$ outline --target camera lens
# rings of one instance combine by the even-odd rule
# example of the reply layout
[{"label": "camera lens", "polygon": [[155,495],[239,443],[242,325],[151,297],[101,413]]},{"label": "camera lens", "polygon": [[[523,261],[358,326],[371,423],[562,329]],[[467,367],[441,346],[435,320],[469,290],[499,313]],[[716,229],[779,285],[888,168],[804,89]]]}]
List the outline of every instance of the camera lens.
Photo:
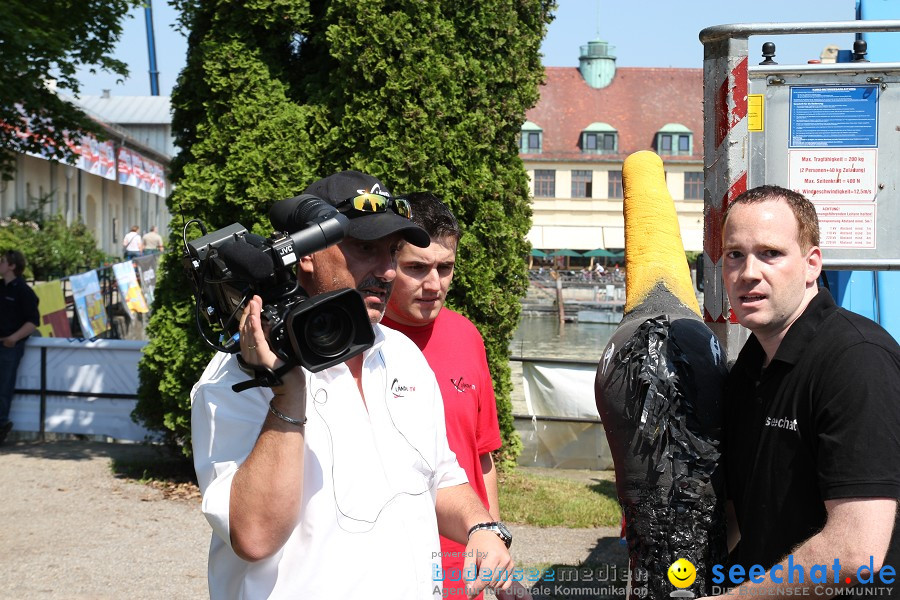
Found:
[{"label": "camera lens", "polygon": [[342,307],[336,306],[322,305],[306,320],[304,330],[304,338],[312,351],[322,356],[329,357],[335,357],[344,352],[353,339],[354,329],[352,321],[347,313]]},{"label": "camera lens", "polygon": [[320,371],[359,354],[373,345],[375,336],[365,305],[359,293],[354,288],[345,288],[308,297],[298,296],[287,310],[284,319],[290,344],[287,350],[300,365],[312,372]]}]

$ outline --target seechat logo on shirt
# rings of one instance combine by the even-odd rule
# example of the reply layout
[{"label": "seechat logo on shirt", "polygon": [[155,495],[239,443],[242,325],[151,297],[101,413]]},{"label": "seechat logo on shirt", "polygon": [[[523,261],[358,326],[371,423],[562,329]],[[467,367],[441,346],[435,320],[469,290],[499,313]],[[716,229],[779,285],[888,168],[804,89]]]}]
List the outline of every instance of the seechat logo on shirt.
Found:
[{"label": "seechat logo on shirt", "polygon": [[765,422],[765,426],[779,428],[791,431],[797,431],[798,423],[796,418],[792,420],[787,418],[766,417]]},{"label": "seechat logo on shirt", "polygon": [[[794,563],[793,555],[788,555],[786,565],[775,565],[767,572],[759,563],[745,570],[742,565],[734,565],[727,570],[721,565],[714,565],[712,569],[712,583],[717,584],[728,582],[734,586],[745,582],[760,583],[768,581],[778,584],[797,584],[802,585],[811,584],[868,584],[873,583],[890,584],[894,582],[896,573],[894,567],[885,564],[876,575],[874,571],[874,558],[870,555],[868,563],[855,569],[855,577],[845,576],[841,582],[841,570],[847,573],[852,570],[842,566],[836,557],[831,565],[814,564],[808,571],[803,565]],[[827,588],[817,585],[816,594],[832,595],[840,593],[840,588]]]}]

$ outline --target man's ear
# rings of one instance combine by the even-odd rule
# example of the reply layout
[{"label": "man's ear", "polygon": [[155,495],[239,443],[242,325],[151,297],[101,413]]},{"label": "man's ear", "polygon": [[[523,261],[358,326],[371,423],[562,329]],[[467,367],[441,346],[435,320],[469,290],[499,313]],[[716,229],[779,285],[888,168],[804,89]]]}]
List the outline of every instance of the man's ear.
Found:
[{"label": "man's ear", "polygon": [[812,246],[806,255],[807,271],[806,284],[815,284],[820,276],[822,269],[822,254],[821,249],[817,246]]},{"label": "man's ear", "polygon": [[311,255],[301,256],[297,264],[298,273],[310,274],[314,272],[314,261]]}]

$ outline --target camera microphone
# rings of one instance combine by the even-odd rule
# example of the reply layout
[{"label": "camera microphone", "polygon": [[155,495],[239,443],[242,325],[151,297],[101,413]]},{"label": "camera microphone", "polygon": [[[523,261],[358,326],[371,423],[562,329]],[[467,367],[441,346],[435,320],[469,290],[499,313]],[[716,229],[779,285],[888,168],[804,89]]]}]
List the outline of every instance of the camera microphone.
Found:
[{"label": "camera microphone", "polygon": [[[220,257],[236,278],[245,281],[262,281],[274,274],[275,265],[271,257],[261,249],[262,244],[258,245],[239,240],[223,244],[218,250]],[[261,236],[252,236],[263,240]],[[248,238],[254,234],[247,234]]]},{"label": "camera microphone", "polygon": [[245,241],[254,247],[260,249],[265,249],[267,240],[262,236],[251,233],[247,233],[242,237]]}]

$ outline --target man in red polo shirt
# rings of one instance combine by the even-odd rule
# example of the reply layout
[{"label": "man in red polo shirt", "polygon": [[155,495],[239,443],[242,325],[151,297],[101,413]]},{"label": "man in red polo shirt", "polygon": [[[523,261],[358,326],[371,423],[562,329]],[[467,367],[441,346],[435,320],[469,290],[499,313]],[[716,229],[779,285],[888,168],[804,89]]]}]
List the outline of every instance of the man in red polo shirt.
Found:
[{"label": "man in red polo shirt", "polygon": [[[405,334],[421,349],[437,378],[443,398],[448,441],[472,486],[505,536],[509,534],[499,519],[497,476],[491,453],[502,445],[497,418],[496,403],[483,340],[475,326],[464,316],[443,306],[453,277],[458,243],[461,233],[458,223],[451,211],[433,194],[426,192],[406,194],[411,210],[411,219],[430,234],[431,243],[426,249],[403,243],[397,255],[397,274],[382,324]],[[460,589],[470,582],[462,571],[465,547],[442,536],[441,541],[444,589]]]}]

